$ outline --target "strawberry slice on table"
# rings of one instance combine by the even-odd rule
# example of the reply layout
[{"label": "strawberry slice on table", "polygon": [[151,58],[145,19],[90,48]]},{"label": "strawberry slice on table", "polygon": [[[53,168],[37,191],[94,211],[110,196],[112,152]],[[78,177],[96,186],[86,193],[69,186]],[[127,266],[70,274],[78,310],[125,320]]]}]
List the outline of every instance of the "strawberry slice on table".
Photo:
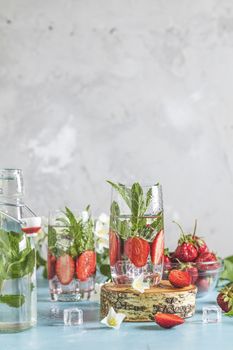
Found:
[{"label": "strawberry slice on table", "polygon": [[73,258],[67,254],[66,254],[59,257],[56,262],[56,274],[61,284],[66,285],[68,285],[72,280],[74,275],[75,265]]},{"label": "strawberry slice on table", "polygon": [[146,265],[148,257],[150,250],[150,246],[148,242],[142,238],[138,237],[133,237],[131,243],[132,252],[131,253],[131,262],[137,267],[142,267]]},{"label": "strawberry slice on table", "polygon": [[85,251],[77,258],[76,263],[76,272],[77,278],[81,281],[86,281],[89,277],[95,273],[96,269],[96,253],[93,251]]},{"label": "strawberry slice on table", "polygon": [[178,316],[173,314],[161,313],[157,313],[154,317],[155,322],[162,327],[168,329],[178,325],[180,325],[184,323],[184,319]]},{"label": "strawberry slice on table", "polygon": [[48,253],[47,266],[48,278],[49,280],[53,278],[55,276],[56,272],[55,267],[56,269],[56,257],[54,256],[50,253]]},{"label": "strawberry slice on table", "polygon": [[160,230],[155,237],[152,243],[151,248],[151,260],[153,264],[160,264],[162,261],[163,256],[164,252],[164,230]]},{"label": "strawberry slice on table", "polygon": [[119,257],[120,246],[120,242],[119,238],[115,232],[111,230],[109,234],[109,251],[110,265],[113,266],[115,265]]},{"label": "strawberry slice on table", "polygon": [[180,288],[188,286],[191,284],[191,278],[190,274],[186,271],[183,271],[174,269],[170,271],[168,278],[171,284],[175,287]]}]

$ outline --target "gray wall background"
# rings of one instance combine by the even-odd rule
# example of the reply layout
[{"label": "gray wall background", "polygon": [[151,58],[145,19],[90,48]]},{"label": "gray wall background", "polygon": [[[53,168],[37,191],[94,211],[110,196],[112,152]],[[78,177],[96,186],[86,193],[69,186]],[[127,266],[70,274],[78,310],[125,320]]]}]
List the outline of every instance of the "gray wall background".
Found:
[{"label": "gray wall background", "polygon": [[179,234],[176,226],[171,223],[172,219],[178,219],[187,230],[192,228],[196,217],[199,221],[199,233],[205,235],[210,246],[224,256],[233,253],[232,219],[233,191],[233,97],[233,0],[169,0],[165,1],[155,0],[0,0],[0,167],[21,167],[24,171],[27,203],[38,213],[46,215],[49,209],[62,207],[66,204],[79,210],[90,202],[95,215],[108,211],[110,200],[110,189],[104,180],[109,179],[129,183],[137,180],[147,184],[159,181],[163,183],[167,241],[172,244]]}]

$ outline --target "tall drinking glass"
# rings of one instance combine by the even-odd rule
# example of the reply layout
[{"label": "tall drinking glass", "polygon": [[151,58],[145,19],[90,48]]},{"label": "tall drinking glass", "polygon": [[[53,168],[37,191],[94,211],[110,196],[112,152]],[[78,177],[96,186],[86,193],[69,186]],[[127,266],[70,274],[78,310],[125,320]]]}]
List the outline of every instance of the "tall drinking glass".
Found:
[{"label": "tall drinking glass", "polygon": [[151,186],[142,186],[138,183],[134,183],[131,187],[120,184],[109,182],[112,186],[112,197],[110,215],[109,248],[111,273],[113,280],[116,284],[124,284],[131,285],[135,280],[141,276],[144,282],[148,282],[150,286],[156,285],[160,282],[162,274],[163,264],[164,236],[163,205],[162,196],[162,188],[160,184],[156,184]]},{"label": "tall drinking glass", "polygon": [[48,276],[51,300],[56,301],[77,301],[84,298],[89,299],[92,291],[94,291],[96,266],[96,255],[94,247],[93,226],[93,222],[88,211],[85,211],[81,217],[76,217],[67,207],[64,212],[60,211],[51,212],[49,216],[48,237]]}]

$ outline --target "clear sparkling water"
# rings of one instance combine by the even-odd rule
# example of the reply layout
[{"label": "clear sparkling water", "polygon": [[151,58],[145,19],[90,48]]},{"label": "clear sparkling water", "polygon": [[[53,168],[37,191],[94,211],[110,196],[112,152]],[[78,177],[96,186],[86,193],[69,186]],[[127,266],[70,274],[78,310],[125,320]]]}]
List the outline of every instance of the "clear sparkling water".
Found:
[{"label": "clear sparkling water", "polygon": [[220,307],[216,306],[204,306],[202,309],[202,319],[203,323],[217,323],[221,322],[222,318],[222,311]]},{"label": "clear sparkling water", "polygon": [[83,324],[83,312],[81,309],[77,308],[67,308],[69,309],[64,309],[64,324],[67,326],[78,326]]}]

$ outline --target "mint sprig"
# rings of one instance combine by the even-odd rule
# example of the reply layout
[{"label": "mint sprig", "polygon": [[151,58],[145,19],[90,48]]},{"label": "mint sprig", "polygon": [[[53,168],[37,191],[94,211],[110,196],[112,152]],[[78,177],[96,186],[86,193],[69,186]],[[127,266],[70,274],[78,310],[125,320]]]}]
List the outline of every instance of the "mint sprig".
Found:
[{"label": "mint sprig", "polygon": [[22,306],[25,300],[24,295],[2,295],[3,286],[5,281],[12,279],[22,278],[33,273],[35,265],[35,257],[36,253],[34,247],[32,250],[29,238],[24,235],[26,234],[10,231],[10,232],[0,229],[0,249],[1,253],[0,258],[0,303],[4,303],[12,307],[18,307]]},{"label": "mint sprig", "polygon": [[150,225],[147,225],[147,219],[153,219],[149,216],[146,216],[147,211],[151,203],[152,197],[152,188],[150,188],[145,195],[141,186],[138,182],[133,184],[131,188],[119,183],[114,183],[110,181],[107,181],[120,195],[123,199],[130,210],[130,218],[125,218],[124,220],[124,215],[121,215],[119,206],[117,202],[113,200],[111,207],[111,213],[110,226],[113,230],[117,232],[122,239],[126,239],[130,237],[137,236],[141,237],[149,241],[152,241],[155,235],[159,230],[163,228],[163,216],[162,212],[157,213],[156,216]]},{"label": "mint sprig", "polygon": [[[86,209],[88,213],[88,219],[85,223],[82,218],[77,218],[71,210],[67,207],[65,207],[64,216],[57,219],[57,223],[62,223],[64,226],[62,236],[58,238],[57,235],[56,228],[52,226],[49,226],[48,242],[49,250],[54,256],[58,257],[66,253],[70,255],[74,258],[78,256],[83,252],[87,250],[94,250],[94,239],[93,230],[94,224],[92,218],[90,214],[90,208],[88,205]],[[68,250],[63,250],[62,245],[58,244],[61,238],[67,240],[69,244]]]}]

